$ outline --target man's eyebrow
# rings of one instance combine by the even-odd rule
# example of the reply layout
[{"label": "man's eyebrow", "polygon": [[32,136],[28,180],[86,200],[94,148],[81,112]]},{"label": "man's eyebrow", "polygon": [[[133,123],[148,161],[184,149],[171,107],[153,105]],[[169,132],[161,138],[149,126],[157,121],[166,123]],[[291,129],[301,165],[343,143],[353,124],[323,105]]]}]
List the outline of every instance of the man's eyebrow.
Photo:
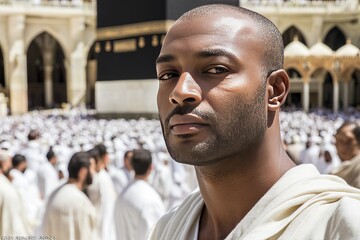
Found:
[{"label": "man's eyebrow", "polygon": [[[197,53],[196,54],[197,57],[203,58],[220,56],[224,56],[229,58],[234,59],[236,58],[236,55],[233,53],[227,50],[219,48],[220,49],[208,49],[202,50]],[[156,64],[164,63],[173,61],[175,58],[174,56],[169,54],[165,54],[158,57],[156,61]]]},{"label": "man's eyebrow", "polygon": [[162,55],[158,57],[156,61],[156,64],[164,63],[169,62],[174,60],[176,58],[172,55]]},{"label": "man's eyebrow", "polygon": [[208,49],[202,50],[198,53],[197,54],[198,57],[209,57],[224,56],[232,59],[236,58],[236,55],[233,53],[227,50],[219,48],[220,49]]}]

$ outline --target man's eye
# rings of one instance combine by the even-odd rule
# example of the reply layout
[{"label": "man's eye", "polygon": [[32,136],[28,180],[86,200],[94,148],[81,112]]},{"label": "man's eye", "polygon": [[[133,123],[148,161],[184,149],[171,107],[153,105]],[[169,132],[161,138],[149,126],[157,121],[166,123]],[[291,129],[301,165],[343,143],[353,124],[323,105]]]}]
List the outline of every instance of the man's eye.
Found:
[{"label": "man's eye", "polygon": [[166,73],[161,75],[160,75],[158,79],[161,80],[168,80],[175,77],[178,77],[178,74],[176,73]]},{"label": "man's eye", "polygon": [[214,67],[206,71],[207,73],[216,74],[228,72],[228,69],[227,69],[223,67]]}]

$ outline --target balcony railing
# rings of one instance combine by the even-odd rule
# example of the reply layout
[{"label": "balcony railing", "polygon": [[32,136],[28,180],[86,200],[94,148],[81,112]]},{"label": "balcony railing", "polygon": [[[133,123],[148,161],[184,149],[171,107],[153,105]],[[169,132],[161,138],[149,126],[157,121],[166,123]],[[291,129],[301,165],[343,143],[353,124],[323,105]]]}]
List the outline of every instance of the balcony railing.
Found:
[{"label": "balcony railing", "polygon": [[0,0],[0,7],[7,7],[5,6],[12,7],[24,7],[33,8],[31,7],[38,8],[57,8],[80,9],[96,11],[96,0],[82,1],[84,0],[71,0],[73,1],[65,0]]},{"label": "balcony railing", "polygon": [[284,11],[293,9],[297,11],[302,9],[306,11],[312,10],[316,11],[333,12],[353,11],[359,9],[359,4],[358,0],[332,0],[328,1],[318,0],[313,1],[305,0],[291,0],[287,1],[283,0],[247,0],[239,2],[241,6],[250,8],[251,9],[259,9],[257,8],[266,9],[280,10]]}]

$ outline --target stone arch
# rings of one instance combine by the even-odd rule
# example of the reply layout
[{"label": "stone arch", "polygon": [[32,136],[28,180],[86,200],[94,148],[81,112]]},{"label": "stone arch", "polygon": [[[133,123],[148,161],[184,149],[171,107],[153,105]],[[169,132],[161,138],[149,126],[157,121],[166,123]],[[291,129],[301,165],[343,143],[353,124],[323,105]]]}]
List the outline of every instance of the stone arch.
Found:
[{"label": "stone arch", "polygon": [[284,46],[286,46],[293,41],[295,36],[297,36],[298,40],[303,43],[303,44],[307,46],[306,40],[303,34],[296,26],[292,25],[286,29],[282,34],[283,42],[284,42]]},{"label": "stone arch", "polygon": [[302,76],[299,70],[295,67],[290,67],[286,69],[287,74],[288,74],[290,79],[293,78],[301,78]]},{"label": "stone arch", "polygon": [[290,107],[301,108],[302,102],[303,88],[303,84],[302,77],[303,77],[300,72],[296,67],[290,67],[286,69],[287,74],[289,75],[291,88],[286,100],[285,105],[285,106]]},{"label": "stone arch", "polygon": [[64,52],[60,44],[52,35],[47,32],[43,32],[36,36],[29,45],[27,51],[28,101],[28,109],[34,109],[52,107],[58,107],[62,103],[67,101],[66,81],[65,56]]},{"label": "stone arch", "polygon": [[328,31],[323,40],[324,44],[325,44],[330,47],[333,51],[335,51],[346,44],[346,36],[342,30],[337,26],[334,26]]},{"label": "stone arch", "polygon": [[336,78],[335,79],[334,73],[325,68],[321,67],[320,68],[314,69],[310,75],[310,99],[311,107],[324,107],[330,109],[334,108],[333,107],[334,91],[334,82]]}]

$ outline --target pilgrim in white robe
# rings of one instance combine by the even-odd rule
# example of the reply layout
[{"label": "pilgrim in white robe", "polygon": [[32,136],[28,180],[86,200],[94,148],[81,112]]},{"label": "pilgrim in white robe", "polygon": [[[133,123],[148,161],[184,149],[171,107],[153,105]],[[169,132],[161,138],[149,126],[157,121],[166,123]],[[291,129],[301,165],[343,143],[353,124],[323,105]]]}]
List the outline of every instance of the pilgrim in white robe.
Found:
[{"label": "pilgrim in white robe", "polygon": [[89,198],[94,205],[96,210],[98,232],[102,240],[115,240],[116,238],[114,221],[113,220],[113,214],[115,203],[117,196],[116,191],[110,176],[106,171],[103,169],[93,176],[93,183],[89,186],[87,191],[89,196]]},{"label": "pilgrim in white robe", "polygon": [[[328,239],[334,240],[353,239],[360,239],[360,190],[349,186],[339,177],[328,175],[320,175],[316,168],[312,165],[305,164],[292,168],[262,197],[225,239],[260,240],[268,239],[297,240],[305,239],[309,240]],[[159,220],[148,239],[156,240],[179,239],[197,239],[199,226],[199,220],[204,204],[201,193],[198,189],[190,195],[178,208],[168,213]]]},{"label": "pilgrim in white robe", "polygon": [[331,173],[340,177],[345,180],[348,184],[352,186],[360,189],[360,154],[358,154],[350,160],[346,161],[344,161],[335,169],[331,172]]},{"label": "pilgrim in white robe", "polygon": [[38,185],[41,198],[44,199],[48,197],[58,186],[59,188],[59,177],[57,169],[49,162],[46,162],[40,166],[38,173]]},{"label": "pilgrim in white robe", "polygon": [[[321,174],[327,174],[331,172],[332,170],[336,168],[341,164],[341,160],[339,158],[337,154],[336,148],[334,145],[330,144],[325,144],[325,145],[321,147],[321,150],[320,155],[317,161],[315,164],[316,167]],[[326,161],[326,157],[325,154],[326,154],[330,155],[328,156],[330,161]]]},{"label": "pilgrim in white robe", "polygon": [[135,180],[127,186],[117,200],[114,213],[116,230],[117,240],[141,240],[145,239],[150,230],[156,222],[165,212],[165,208],[159,195],[145,180]]},{"label": "pilgrim in white robe", "polygon": [[28,168],[36,172],[36,174],[39,168],[43,163],[47,162],[46,155],[45,145],[40,142],[40,140],[33,140],[28,142],[26,147],[19,152],[26,157],[27,161]]},{"label": "pilgrim in white robe", "polygon": [[123,190],[133,179],[133,173],[129,171],[124,167],[123,167],[119,169],[115,167],[111,166],[113,167],[109,167],[109,173],[114,184],[116,190],[119,195]]},{"label": "pilgrim in white robe", "polygon": [[30,225],[25,214],[23,204],[20,195],[8,179],[2,174],[0,174],[0,236],[4,237],[6,236],[10,237],[21,236],[27,236],[32,234]]},{"label": "pilgrim in white robe", "polygon": [[85,194],[79,190],[77,186],[73,184],[65,184],[54,191],[49,197],[43,218],[42,223],[41,236],[50,236],[55,237],[56,240],[95,240],[99,239],[97,231],[96,216],[96,212],[94,206]]},{"label": "pilgrim in white robe", "polygon": [[41,214],[41,207],[43,206],[43,202],[41,201],[40,196],[37,185],[37,177],[35,173],[30,169],[28,169],[23,173],[16,169],[12,169],[10,172],[11,177],[13,178],[12,181],[13,186],[15,187],[20,194],[21,198],[27,218],[33,229],[35,229],[40,223],[39,219]]}]

